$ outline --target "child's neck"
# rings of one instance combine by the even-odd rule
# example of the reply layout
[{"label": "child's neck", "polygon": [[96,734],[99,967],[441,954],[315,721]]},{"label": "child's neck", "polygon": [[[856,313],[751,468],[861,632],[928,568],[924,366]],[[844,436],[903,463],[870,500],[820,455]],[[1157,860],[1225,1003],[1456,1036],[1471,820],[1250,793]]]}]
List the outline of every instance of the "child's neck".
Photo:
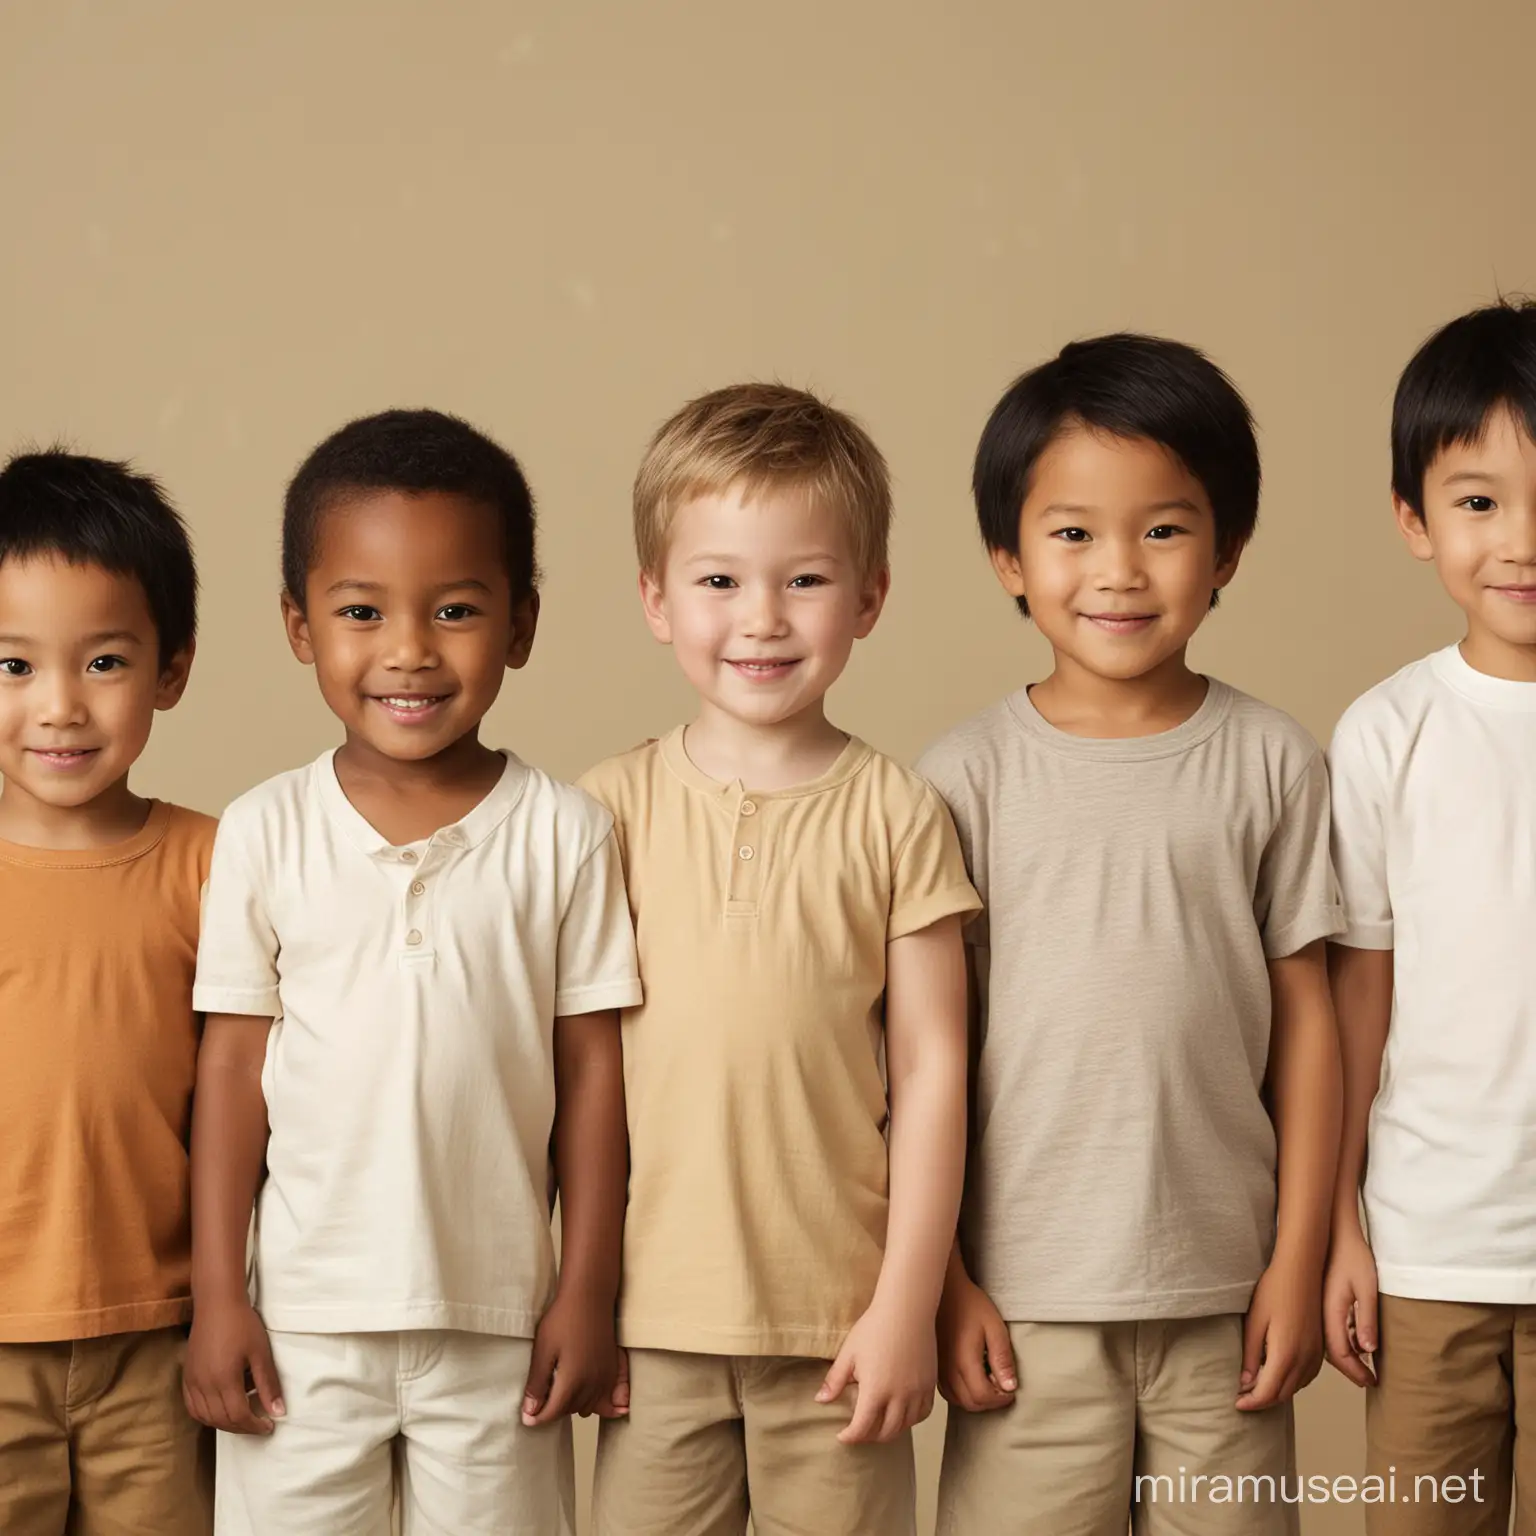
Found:
[{"label": "child's neck", "polygon": [[1057,651],[1051,676],[1030,688],[1030,699],[1040,716],[1059,730],[1077,736],[1106,739],[1143,737],[1163,733],[1184,723],[1201,707],[1209,687],[1206,678],[1188,668],[1183,649],[1148,672],[1132,678],[1113,678],[1094,673],[1066,654]]},{"label": "child's neck", "polygon": [[503,755],[479,743],[477,729],[428,759],[406,760],[389,757],[361,738],[350,735],[334,756],[334,766],[339,784],[352,806],[394,847],[417,842],[462,819],[492,791],[506,769]]},{"label": "child's neck", "polygon": [[696,720],[685,728],[684,748],[690,760],[705,775],[725,783],[738,782],[759,792],[788,788],[814,780],[827,771],[846,747],[849,738],[826,719],[822,701],[785,720],[762,726],[727,714],[705,701]]},{"label": "child's neck", "polygon": [[11,781],[0,790],[0,840],[44,850],[77,851],[111,847],[129,841],[144,829],[150,812],[150,802],[131,793],[126,776],[83,805],[62,807],[47,804]]},{"label": "child's neck", "polygon": [[1469,624],[1468,632],[1459,647],[1462,657],[1471,668],[1490,677],[1517,682],[1536,682],[1536,647],[1505,640],[1478,624]]}]

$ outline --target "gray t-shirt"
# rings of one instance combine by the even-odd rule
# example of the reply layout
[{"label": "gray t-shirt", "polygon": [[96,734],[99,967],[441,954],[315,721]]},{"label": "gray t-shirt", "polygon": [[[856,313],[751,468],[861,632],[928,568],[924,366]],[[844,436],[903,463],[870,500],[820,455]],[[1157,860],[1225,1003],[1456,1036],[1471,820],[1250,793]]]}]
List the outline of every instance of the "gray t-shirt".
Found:
[{"label": "gray t-shirt", "polygon": [[949,803],[985,913],[970,922],[982,1002],[972,1145],[961,1238],[971,1272],[1009,1321],[1155,1319],[1243,1311],[1274,1246],[1277,1142],[1261,1093],[1269,1051],[1271,1000],[1267,963],[1344,928],[1329,852],[1329,788],[1322,752],[1290,717],[1213,679],[1197,712],[1176,728],[1153,736],[1104,740],[1072,736],[1046,723],[1023,690],[957,727],[928,750],[916,766]]}]

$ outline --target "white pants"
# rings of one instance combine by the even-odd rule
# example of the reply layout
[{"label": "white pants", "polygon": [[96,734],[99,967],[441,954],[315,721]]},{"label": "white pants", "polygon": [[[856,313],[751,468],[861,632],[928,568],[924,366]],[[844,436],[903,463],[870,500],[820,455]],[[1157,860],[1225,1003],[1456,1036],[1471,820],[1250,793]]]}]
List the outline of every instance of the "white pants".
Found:
[{"label": "white pants", "polygon": [[536,1429],[523,1428],[519,1418],[532,1341],[451,1331],[336,1335],[272,1333],[271,1345],[287,1412],[268,1437],[218,1435],[215,1536],[391,1536],[398,1466],[399,1528],[405,1536],[567,1536],[574,1532],[574,1473],[569,1419]]}]

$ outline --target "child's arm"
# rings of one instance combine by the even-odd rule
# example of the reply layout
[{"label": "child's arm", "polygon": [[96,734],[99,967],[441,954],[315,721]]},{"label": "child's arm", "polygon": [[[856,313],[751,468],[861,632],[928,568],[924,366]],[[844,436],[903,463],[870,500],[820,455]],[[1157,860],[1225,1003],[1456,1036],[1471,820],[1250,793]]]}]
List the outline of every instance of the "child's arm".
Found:
[{"label": "child's arm", "polygon": [[[194,1318],[184,1371],[184,1394],[189,1412],[202,1423],[233,1433],[268,1434],[285,1411],[265,1327],[249,1299],[246,1277],[246,1250],[253,1205],[263,1172],[269,1129],[261,1077],[271,1019],[214,1013],[207,1017],[198,1058],[191,1141]],[[252,1384],[261,1412],[253,1411],[250,1400]]]},{"label": "child's arm", "polygon": [[1273,1007],[1267,1086],[1276,1133],[1278,1157],[1277,1233],[1274,1254],[1256,1289],[1248,1312],[1238,1409],[1263,1409],[1288,1400],[1317,1374],[1323,1355],[1320,1298],[1339,1145],[1341,1082],[1339,1047],[1328,984],[1324,942],[1316,939],[1294,954],[1269,962]]},{"label": "child's arm", "polygon": [[1377,1289],[1375,1263],[1360,1222],[1359,1194],[1367,1159],[1367,1131],[1371,1107],[1377,1092],[1391,1013],[1394,979],[1392,949],[1365,949],[1329,944],[1329,966],[1342,1053],[1343,1077],[1343,1130],[1332,1217],[1332,1238],[1324,1296],[1324,1324],[1328,1359],[1348,1379],[1363,1387],[1375,1379],[1364,1358],[1376,1349]]},{"label": "child's arm", "polygon": [[893,1439],[931,1412],[937,1373],[935,1317],[954,1241],[963,1177],[966,1141],[966,978],[960,918],[952,915],[888,944],[885,1024],[889,1106],[890,1200],[885,1254],[873,1301],[849,1334],[816,1400],[830,1403],[855,1381],[859,1391],[852,1420],[837,1438],[844,1443]]},{"label": "child's arm", "polygon": [[552,1140],[561,1216],[561,1261],[557,1292],[536,1333],[521,1415],[526,1426],[541,1425],[573,1412],[621,1414],[628,1404],[615,1386],[621,1368],[614,1325],[627,1188],[628,1155],[619,1016],[612,1010],[559,1018],[555,1021],[554,1060],[557,1105]]}]

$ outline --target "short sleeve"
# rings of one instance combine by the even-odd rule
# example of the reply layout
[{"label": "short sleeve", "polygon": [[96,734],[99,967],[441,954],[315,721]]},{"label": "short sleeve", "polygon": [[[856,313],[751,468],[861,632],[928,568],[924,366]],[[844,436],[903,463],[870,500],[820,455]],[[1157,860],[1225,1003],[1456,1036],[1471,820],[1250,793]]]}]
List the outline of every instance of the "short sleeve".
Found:
[{"label": "short sleeve", "polygon": [[[952,755],[941,742],[924,753],[917,761],[914,771],[932,786],[946,806],[959,840],[963,860],[969,880],[975,889],[985,889],[984,871],[978,868],[977,821],[972,789],[966,775],[949,772]],[[963,936],[968,945],[982,950],[989,947],[988,916],[984,903],[969,915],[964,925]]]},{"label": "short sleeve", "polygon": [[557,950],[556,1017],[638,1006],[642,999],[634,935],[616,838],[610,829],[600,844],[587,856],[578,873],[560,925]]},{"label": "short sleeve", "polygon": [[1255,911],[1266,957],[1273,960],[1293,954],[1312,942],[1338,934],[1344,923],[1330,852],[1330,802],[1327,769],[1322,753],[1314,750],[1305,768],[1285,792],[1277,822],[1261,857],[1255,896]]},{"label": "short sleeve", "polygon": [[255,864],[242,845],[238,820],[228,815],[219,825],[201,908],[201,925],[194,988],[194,1008],[200,1012],[275,1018],[281,1014],[277,960],[280,946],[266,907],[263,885],[255,872]]},{"label": "short sleeve", "polygon": [[1338,942],[1357,949],[1392,949],[1394,942],[1394,924],[1387,873],[1384,791],[1380,776],[1368,759],[1367,740],[1352,715],[1347,714],[1337,727],[1329,751],[1332,800],[1332,853],[1341,889],[1345,924]]},{"label": "short sleeve", "polygon": [[893,859],[891,903],[887,927],[887,941],[917,932],[946,917],[979,912],[982,904],[968,877],[960,843],[951,817],[940,795],[926,783],[921,785],[911,824]]}]

